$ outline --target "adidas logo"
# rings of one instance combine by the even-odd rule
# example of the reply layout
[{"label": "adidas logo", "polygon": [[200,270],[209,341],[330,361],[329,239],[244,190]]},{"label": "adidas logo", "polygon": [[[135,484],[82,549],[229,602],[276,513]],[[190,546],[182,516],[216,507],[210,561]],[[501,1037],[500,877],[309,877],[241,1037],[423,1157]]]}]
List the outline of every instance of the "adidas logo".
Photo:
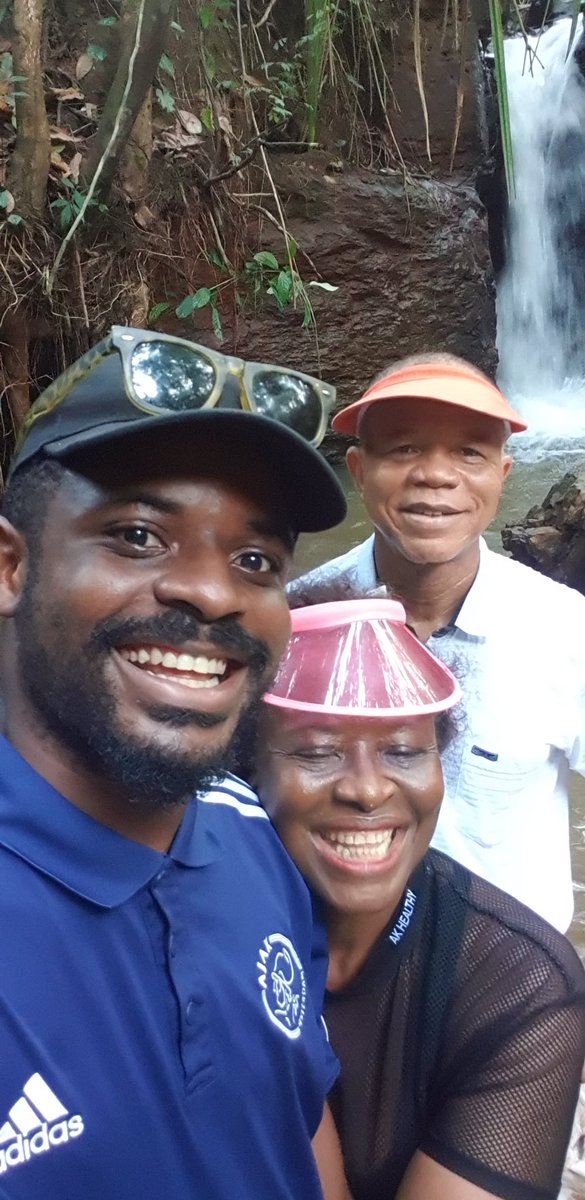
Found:
[{"label": "adidas logo", "polygon": [[85,1129],[81,1115],[68,1116],[68,1111],[39,1074],[35,1072],[23,1086],[23,1094],[9,1110],[8,1118],[0,1128],[0,1176],[11,1168],[81,1135]]}]

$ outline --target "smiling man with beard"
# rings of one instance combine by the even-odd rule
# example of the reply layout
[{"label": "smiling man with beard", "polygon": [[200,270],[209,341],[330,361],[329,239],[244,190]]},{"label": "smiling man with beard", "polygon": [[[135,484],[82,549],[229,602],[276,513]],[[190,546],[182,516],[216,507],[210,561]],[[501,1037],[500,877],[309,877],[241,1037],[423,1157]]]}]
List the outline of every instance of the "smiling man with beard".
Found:
[{"label": "smiling man with beard", "polygon": [[114,327],[111,335],[48,388],[32,409],[16,452],[0,519],[0,603],[6,736],[0,741],[0,943],[2,1072],[0,1082],[0,1195],[15,1200],[162,1200],[317,1200],[322,1195],[311,1139],[328,1200],[346,1195],[325,1098],[337,1069],[320,1024],[325,955],[314,942],[309,898],[252,790],[226,773],[241,728],[249,728],[290,633],[284,585],[297,532],[324,528],[342,518],[345,505],[336,480],[315,450],[326,423],[328,390],[316,380],[280,368],[252,366],[162,334]]}]

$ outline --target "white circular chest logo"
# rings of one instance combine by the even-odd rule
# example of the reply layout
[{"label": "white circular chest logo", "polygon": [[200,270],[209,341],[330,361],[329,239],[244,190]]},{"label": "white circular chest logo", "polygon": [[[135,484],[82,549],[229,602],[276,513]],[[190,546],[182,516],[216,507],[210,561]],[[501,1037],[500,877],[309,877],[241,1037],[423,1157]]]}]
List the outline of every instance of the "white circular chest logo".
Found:
[{"label": "white circular chest logo", "polygon": [[264,1006],[271,1021],[289,1038],[296,1040],[300,1035],[306,1009],[306,981],[303,966],[291,941],[284,934],[274,933],[265,938],[260,950],[257,964],[259,985],[261,989]]}]

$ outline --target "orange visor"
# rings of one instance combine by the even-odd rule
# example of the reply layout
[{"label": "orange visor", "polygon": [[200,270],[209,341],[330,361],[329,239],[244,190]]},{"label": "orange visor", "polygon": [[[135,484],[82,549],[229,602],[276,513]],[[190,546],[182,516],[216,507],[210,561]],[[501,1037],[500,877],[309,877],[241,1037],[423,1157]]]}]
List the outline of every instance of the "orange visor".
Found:
[{"label": "orange visor", "polygon": [[497,386],[465,366],[451,363],[434,362],[409,365],[377,381],[366,391],[362,397],[336,414],[331,424],[335,431],[357,436],[360,418],[368,407],[377,402],[408,398],[421,398],[435,400],[480,413],[509,423],[512,432],[525,431],[527,423],[510,405]]}]

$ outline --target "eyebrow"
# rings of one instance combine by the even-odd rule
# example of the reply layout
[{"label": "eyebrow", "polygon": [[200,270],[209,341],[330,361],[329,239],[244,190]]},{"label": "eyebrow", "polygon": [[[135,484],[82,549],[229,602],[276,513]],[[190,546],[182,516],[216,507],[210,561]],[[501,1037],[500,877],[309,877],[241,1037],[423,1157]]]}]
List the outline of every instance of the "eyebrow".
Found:
[{"label": "eyebrow", "polygon": [[[111,498],[106,501],[104,507],[109,508],[122,508],[132,503],[171,515],[179,514],[184,507],[180,503],[164,498],[157,494],[142,490]],[[294,550],[297,536],[284,519],[280,520],[271,517],[259,518],[248,520],[247,525],[250,531],[261,536],[281,541],[291,554]]]},{"label": "eyebrow", "polygon": [[182,507],[178,502],[169,500],[162,497],[157,494],[144,491],[134,492],[107,499],[103,506],[107,508],[118,508],[127,506],[131,504],[135,504],[150,508],[157,511],[173,515],[179,513]]},{"label": "eyebrow", "polygon": [[295,547],[297,535],[284,520],[280,521],[275,518],[259,518],[248,521],[248,526],[252,533],[256,533],[261,536],[273,539],[277,539],[282,542],[291,554]]}]

